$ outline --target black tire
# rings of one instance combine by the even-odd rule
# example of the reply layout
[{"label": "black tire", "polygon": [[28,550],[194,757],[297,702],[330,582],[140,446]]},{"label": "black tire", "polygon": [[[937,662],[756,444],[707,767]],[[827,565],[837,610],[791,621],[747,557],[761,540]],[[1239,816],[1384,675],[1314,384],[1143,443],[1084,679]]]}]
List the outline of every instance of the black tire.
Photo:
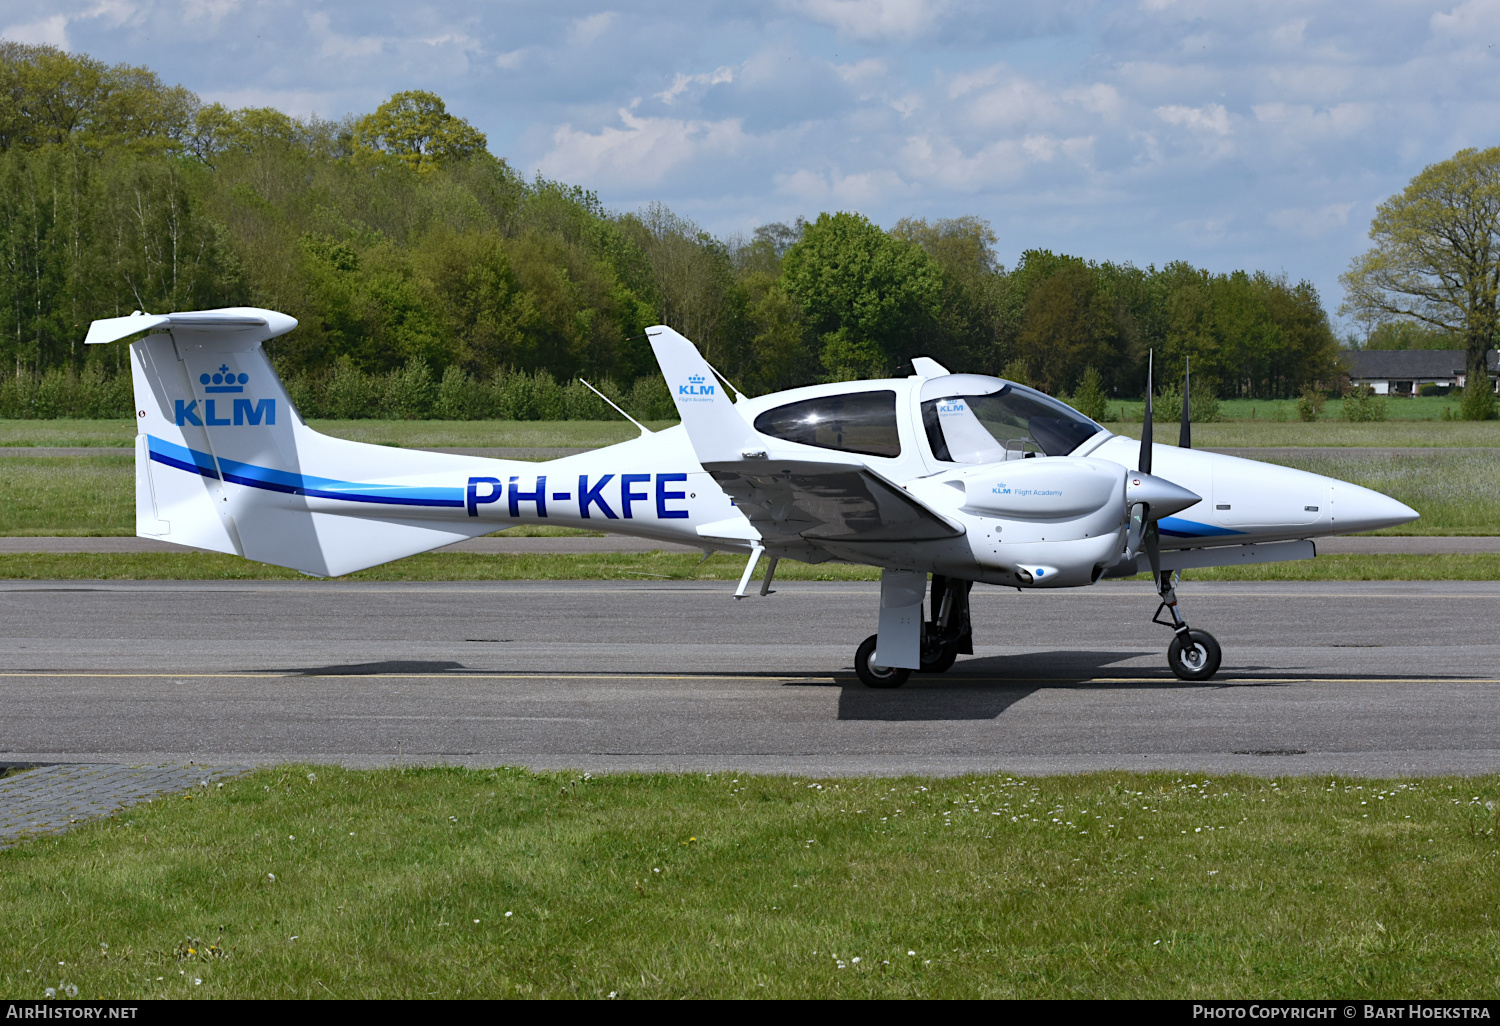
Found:
[{"label": "black tire", "polygon": [[1221,649],[1216,639],[1210,633],[1200,630],[1188,630],[1191,648],[1185,651],[1180,635],[1173,638],[1168,650],[1169,666],[1178,678],[1188,681],[1201,681],[1211,679],[1220,667],[1222,656]]},{"label": "black tire", "polygon": [[[918,672],[936,674],[944,673],[954,665],[957,657],[956,645],[944,645],[929,651],[928,646],[924,646],[921,658],[921,664]],[[936,658],[930,658],[935,654]]]},{"label": "black tire", "polygon": [[858,646],[855,656],[855,668],[857,676],[867,686],[873,688],[898,688],[908,680],[912,671],[907,668],[897,668],[877,667],[871,662],[875,653],[878,635],[872,635]]}]

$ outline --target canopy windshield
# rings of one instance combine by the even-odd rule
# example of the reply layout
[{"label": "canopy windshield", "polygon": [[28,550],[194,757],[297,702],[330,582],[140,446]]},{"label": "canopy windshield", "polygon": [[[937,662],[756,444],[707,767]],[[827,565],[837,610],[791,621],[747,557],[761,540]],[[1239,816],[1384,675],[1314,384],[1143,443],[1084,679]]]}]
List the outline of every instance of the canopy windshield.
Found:
[{"label": "canopy windshield", "polygon": [[935,458],[955,463],[984,463],[1039,454],[1058,456],[1068,454],[1103,428],[1061,402],[1030,388],[983,375],[945,375],[925,381],[921,390],[921,408],[925,430]]}]

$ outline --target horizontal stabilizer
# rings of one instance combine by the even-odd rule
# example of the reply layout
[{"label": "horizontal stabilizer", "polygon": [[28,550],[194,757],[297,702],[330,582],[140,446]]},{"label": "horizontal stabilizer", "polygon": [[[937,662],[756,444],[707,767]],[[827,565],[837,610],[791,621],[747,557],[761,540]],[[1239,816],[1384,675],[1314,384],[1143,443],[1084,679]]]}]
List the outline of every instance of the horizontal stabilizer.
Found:
[{"label": "horizontal stabilizer", "polygon": [[297,321],[290,316],[273,311],[255,308],[223,308],[223,309],[165,314],[148,314],[138,311],[126,316],[92,321],[85,340],[85,344],[105,344],[158,328],[194,333],[236,333],[235,342],[247,349],[288,332],[297,326]]}]

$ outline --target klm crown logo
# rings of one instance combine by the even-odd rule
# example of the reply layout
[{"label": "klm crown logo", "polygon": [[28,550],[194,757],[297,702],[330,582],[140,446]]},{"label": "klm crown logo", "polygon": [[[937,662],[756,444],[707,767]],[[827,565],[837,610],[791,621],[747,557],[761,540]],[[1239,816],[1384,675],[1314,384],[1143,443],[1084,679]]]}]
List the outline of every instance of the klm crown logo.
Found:
[{"label": "klm crown logo", "polygon": [[200,383],[205,386],[205,393],[242,393],[249,379],[248,374],[242,373],[236,374],[231,372],[227,365],[222,365],[214,374],[202,373],[199,377]]},{"label": "klm crown logo", "polygon": [[[268,397],[257,400],[246,398],[225,399],[205,398],[200,411],[198,399],[175,400],[175,422],[177,426],[221,427],[272,426],[276,425],[276,399]],[[204,392],[213,395],[244,393],[250,375],[231,371],[227,364],[221,364],[217,371],[201,373],[198,378]],[[219,403],[228,404],[228,409],[219,408]]]},{"label": "klm crown logo", "polygon": [[705,383],[707,379],[702,374],[693,374],[688,377],[688,384],[679,386],[679,396],[694,397],[712,397],[715,393],[715,386]]}]

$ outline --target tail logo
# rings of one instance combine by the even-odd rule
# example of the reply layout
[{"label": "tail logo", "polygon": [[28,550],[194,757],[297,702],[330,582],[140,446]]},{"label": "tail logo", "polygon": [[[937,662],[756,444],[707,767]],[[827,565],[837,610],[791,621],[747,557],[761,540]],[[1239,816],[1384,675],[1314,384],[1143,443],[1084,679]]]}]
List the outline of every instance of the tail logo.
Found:
[{"label": "tail logo", "polygon": [[688,401],[695,401],[699,402],[712,401],[715,394],[715,385],[706,383],[706,378],[699,374],[689,375],[688,384],[679,385],[678,395]]},{"label": "tail logo", "polygon": [[200,383],[204,386],[207,393],[242,393],[249,380],[249,375],[245,373],[236,374],[230,371],[227,365],[222,365],[215,374],[203,373],[199,376]]}]

